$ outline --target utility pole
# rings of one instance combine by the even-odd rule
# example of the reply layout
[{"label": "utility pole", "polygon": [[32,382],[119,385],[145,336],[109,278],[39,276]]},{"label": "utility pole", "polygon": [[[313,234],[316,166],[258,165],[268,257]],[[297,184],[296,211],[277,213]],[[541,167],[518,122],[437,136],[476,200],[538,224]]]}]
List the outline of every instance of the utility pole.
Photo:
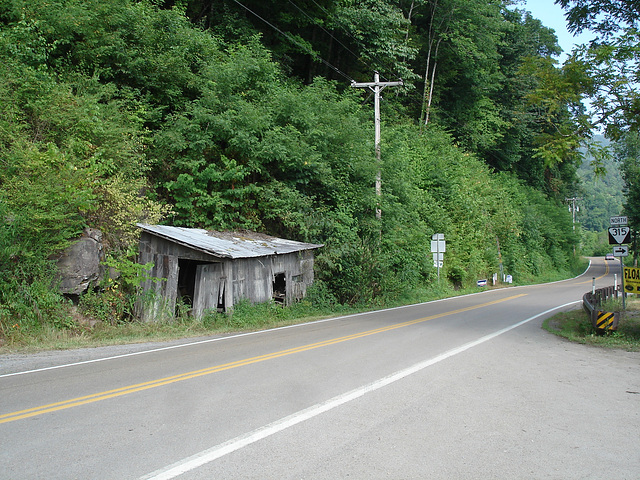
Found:
[{"label": "utility pole", "polygon": [[380,205],[381,189],[381,172],[380,123],[380,93],[385,87],[392,86],[399,86],[404,84],[402,80],[394,82],[379,82],[379,74],[376,70],[374,73],[374,82],[359,83],[352,81],[351,86],[355,88],[369,88],[374,94],[374,110],[375,132],[375,147],[376,163],[378,168],[376,178],[375,188],[378,199],[378,204],[376,210],[376,217],[379,221],[381,218],[381,209]]},{"label": "utility pole", "polygon": [[573,231],[575,231],[576,216],[576,212],[579,212],[579,208],[576,204],[576,202],[582,200],[582,198],[577,197],[574,197],[570,198],[566,198],[565,201],[570,202],[569,209],[569,210],[572,214]]},{"label": "utility pole", "polygon": [[[565,201],[570,202],[569,206],[569,210],[572,215],[572,224],[573,232],[575,233],[576,216],[576,212],[578,212],[579,208],[576,204],[576,202],[582,200],[582,198],[577,197],[573,197],[571,198],[565,198]],[[573,248],[573,253],[575,257],[576,251],[576,247],[574,243]]]}]

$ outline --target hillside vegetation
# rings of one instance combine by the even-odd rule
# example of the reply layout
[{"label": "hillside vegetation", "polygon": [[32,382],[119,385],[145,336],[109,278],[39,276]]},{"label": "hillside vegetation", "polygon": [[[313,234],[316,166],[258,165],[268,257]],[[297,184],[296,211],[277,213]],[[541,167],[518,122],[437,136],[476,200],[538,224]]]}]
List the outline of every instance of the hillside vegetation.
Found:
[{"label": "hillside vegetation", "polygon": [[[421,1],[323,1],[103,0],[1,0],[0,11],[0,334],[5,339],[43,328],[75,328],[69,302],[56,291],[53,257],[89,226],[105,232],[108,263],[123,273],[116,283],[96,285],[79,304],[89,314],[116,322],[132,321],[136,279],[137,221],[224,230],[249,229],[291,239],[324,244],[317,256],[316,286],[311,299],[322,304],[382,305],[438,283],[430,252],[431,234],[444,232],[448,246],[441,276],[444,286],[468,287],[502,268],[519,283],[568,275],[577,264],[573,249],[579,242],[563,199],[575,193],[581,135],[586,133],[580,111],[580,69],[558,66],[552,55],[559,52],[554,33],[527,14],[495,0]],[[404,86],[385,89],[382,104],[382,197],[376,198],[373,111],[370,92],[351,87],[351,81],[371,81],[375,69],[386,79],[403,78]],[[379,201],[383,219],[375,219]]]}]

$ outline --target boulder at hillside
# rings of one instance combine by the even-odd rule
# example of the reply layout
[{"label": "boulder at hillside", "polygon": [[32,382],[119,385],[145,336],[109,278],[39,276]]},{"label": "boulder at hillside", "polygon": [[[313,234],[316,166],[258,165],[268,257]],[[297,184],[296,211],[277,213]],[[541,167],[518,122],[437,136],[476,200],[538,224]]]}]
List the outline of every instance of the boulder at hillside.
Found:
[{"label": "boulder at hillside", "polygon": [[86,228],[80,239],[67,248],[56,260],[59,272],[60,288],[61,293],[71,295],[79,295],[85,293],[91,284],[94,284],[99,281],[103,273],[103,267],[100,263],[104,258],[102,239],[102,234],[99,230]]}]

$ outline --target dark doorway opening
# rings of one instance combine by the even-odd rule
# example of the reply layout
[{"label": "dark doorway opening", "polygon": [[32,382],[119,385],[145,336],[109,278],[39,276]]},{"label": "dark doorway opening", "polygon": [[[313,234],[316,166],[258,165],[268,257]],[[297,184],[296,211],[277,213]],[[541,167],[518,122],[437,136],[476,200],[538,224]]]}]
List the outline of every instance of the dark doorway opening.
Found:
[{"label": "dark doorway opening", "polygon": [[178,276],[178,303],[192,307],[194,298],[197,267],[199,265],[210,263],[208,262],[184,259],[179,259],[178,262],[179,269]]},{"label": "dark doorway opening", "polygon": [[219,287],[218,295],[217,308],[216,310],[221,313],[225,312],[226,311],[225,300],[225,279],[222,279],[222,280]]},{"label": "dark doorway opening", "polygon": [[279,273],[274,276],[273,287],[273,300],[277,303],[284,304],[286,299],[286,278],[284,273]]}]

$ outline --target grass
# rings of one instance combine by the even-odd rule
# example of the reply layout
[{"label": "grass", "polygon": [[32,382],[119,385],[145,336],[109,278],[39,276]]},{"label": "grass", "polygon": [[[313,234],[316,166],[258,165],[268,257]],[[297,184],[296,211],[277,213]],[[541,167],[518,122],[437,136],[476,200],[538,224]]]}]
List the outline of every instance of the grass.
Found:
[{"label": "grass", "polygon": [[116,322],[105,320],[88,322],[79,312],[78,307],[73,307],[75,320],[69,328],[57,328],[51,325],[45,325],[35,329],[23,330],[17,325],[13,328],[6,329],[0,337],[0,354],[21,353],[31,353],[50,350],[58,350],[163,341],[259,330],[309,322],[321,319],[427,301],[478,291],[478,288],[456,291],[447,287],[435,285],[433,287],[414,291],[411,295],[368,305],[345,306],[334,302],[305,300],[286,307],[271,302],[253,305],[247,301],[241,301],[235,305],[233,314],[210,313],[201,319],[196,319],[183,312],[175,320],[144,323],[136,321]]},{"label": "grass", "polygon": [[[599,334],[593,327],[588,314],[582,309],[578,309],[556,315],[544,321],[542,326],[545,330],[574,342],[589,345],[607,348],[621,349],[629,351],[640,351],[640,298],[627,298],[626,304],[627,310],[622,314],[616,331]],[[622,306],[614,302],[609,307]]]},{"label": "grass", "polygon": [[32,330],[28,332],[14,331],[4,339],[4,344],[0,344],[0,354],[21,353],[33,353],[41,351],[58,350],[151,342],[160,342],[184,338],[190,338],[278,327],[296,323],[307,322],[330,316],[332,312],[309,308],[300,304],[292,307],[284,308],[274,304],[248,305],[239,304],[233,315],[217,314],[210,314],[201,319],[195,319],[189,316],[180,317],[173,321],[163,321],[144,323],[136,321],[117,323],[101,322],[91,325],[80,322],[74,328],[60,329],[50,326],[44,326],[36,331]]},{"label": "grass", "polygon": [[19,353],[32,353],[40,351],[82,348],[150,342],[160,342],[184,338],[190,338],[225,334],[244,331],[252,331],[314,321],[320,319],[358,313],[369,310],[387,308],[430,301],[438,299],[476,292],[481,289],[471,287],[456,291],[445,282],[416,290],[395,299],[387,299],[369,305],[345,306],[327,300],[321,296],[313,301],[312,297],[288,307],[282,307],[273,303],[252,305],[248,302],[241,302],[235,306],[233,315],[212,313],[199,320],[185,314],[180,315],[175,321],[162,321],[151,323],[143,323],[135,321],[117,322],[107,320],[88,322],[79,314],[77,309],[70,315],[76,318],[76,322],[70,322],[67,328],[57,328],[52,325],[43,325],[36,329],[22,330],[18,324],[4,329],[0,335],[0,354]]}]

